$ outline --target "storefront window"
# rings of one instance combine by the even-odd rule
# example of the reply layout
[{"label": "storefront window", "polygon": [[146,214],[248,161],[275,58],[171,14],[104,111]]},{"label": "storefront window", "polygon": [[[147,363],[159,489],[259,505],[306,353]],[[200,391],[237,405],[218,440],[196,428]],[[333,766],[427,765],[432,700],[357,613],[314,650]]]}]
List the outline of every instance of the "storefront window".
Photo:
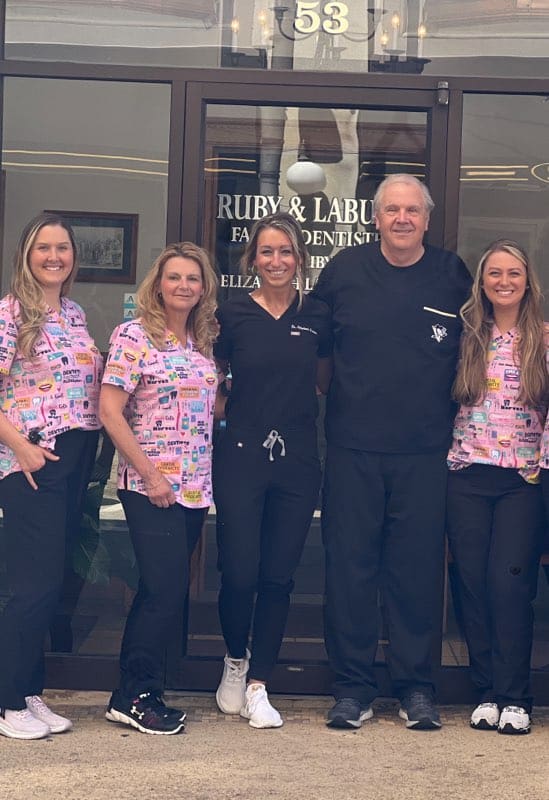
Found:
[{"label": "storefront window", "polygon": [[[44,210],[64,211],[73,226],[79,248],[82,273],[73,287],[72,295],[86,311],[89,328],[100,350],[106,350],[113,327],[134,314],[135,289],[166,242],[168,147],[170,116],[170,88],[164,85],[20,78],[8,77],[4,82],[3,174],[5,179],[2,295],[9,290],[12,257],[21,230],[29,219]],[[121,634],[138,577],[133,552],[113,479],[115,461],[113,447],[105,440],[98,456],[87,499],[84,519],[68,554],[63,599],[50,632],[51,651],[87,655],[117,655]],[[0,604],[6,591],[0,528]]]},{"label": "storefront window", "polygon": [[291,212],[302,226],[311,259],[305,290],[310,290],[330,257],[344,247],[373,241],[377,236],[373,219],[372,199],[378,184],[390,173],[405,171],[424,179],[426,173],[427,113],[419,111],[407,111],[251,106],[227,106],[210,104],[207,108],[205,139],[204,185],[207,208],[212,210],[204,215],[203,242],[215,255],[225,289],[253,288],[250,279],[239,274],[239,261],[252,224],[256,219],[278,210]]},{"label": "storefront window", "polygon": [[547,76],[547,27],[549,4],[546,0],[467,0],[458,4],[453,0],[297,0],[293,2],[254,0],[54,0],[6,0],[6,54],[7,58],[122,64],[310,70],[442,74],[446,75]]},{"label": "storefront window", "polygon": [[3,169],[5,176],[5,188],[2,293],[6,292],[10,282],[12,257],[20,231],[27,220],[43,210],[68,211],[80,246],[81,275],[74,286],[73,295],[86,311],[90,327],[100,349],[105,350],[112,330],[130,310],[134,290],[165,243],[166,231],[170,88],[164,85],[105,82],[31,79],[8,77],[4,83]]},{"label": "storefront window", "polygon": [[527,251],[538,267],[545,288],[549,288],[549,267],[547,263],[547,254],[549,246],[549,167],[546,142],[546,133],[549,122],[549,103],[546,95],[500,95],[468,94],[464,96],[463,117],[462,162],[460,180],[459,221],[459,251],[471,270],[475,268],[483,249],[492,241],[503,236],[517,240]]}]

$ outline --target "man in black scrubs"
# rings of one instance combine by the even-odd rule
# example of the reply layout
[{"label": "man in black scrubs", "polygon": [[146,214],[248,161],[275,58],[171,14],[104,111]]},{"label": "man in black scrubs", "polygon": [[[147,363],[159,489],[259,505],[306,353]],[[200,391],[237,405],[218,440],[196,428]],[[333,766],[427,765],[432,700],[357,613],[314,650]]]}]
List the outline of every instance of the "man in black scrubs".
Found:
[{"label": "man in black scrubs", "polygon": [[400,715],[411,729],[439,728],[442,724],[435,706],[432,676],[432,641],[440,595],[443,554],[447,455],[455,409],[451,399],[461,328],[459,310],[469,294],[471,277],[458,255],[422,243],[433,204],[428,188],[411,175],[392,175],[381,184],[374,199],[374,216],[381,241],[343,250],[326,266],[313,292],[331,307],[334,337],[334,376],[328,396],[326,422],[328,449],[324,494],[323,527],[327,572],[325,622],[326,646],[333,671],[335,704],[328,714],[328,726],[355,729],[374,714],[370,705],[378,693],[373,667],[378,641],[378,593],[380,589],[390,641],[389,665],[395,694],[401,702]]}]

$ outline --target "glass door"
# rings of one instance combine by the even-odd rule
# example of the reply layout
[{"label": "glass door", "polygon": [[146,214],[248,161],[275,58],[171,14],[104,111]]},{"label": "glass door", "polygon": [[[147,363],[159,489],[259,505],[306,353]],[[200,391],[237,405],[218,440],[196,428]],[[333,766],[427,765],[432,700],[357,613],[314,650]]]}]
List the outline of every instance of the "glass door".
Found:
[{"label": "glass door", "polygon": [[[220,273],[223,295],[252,290],[254,283],[239,273],[239,261],[253,221],[276,210],[290,211],[302,226],[311,257],[306,289],[311,290],[326,263],[341,248],[375,240],[372,201],[377,186],[388,174],[407,172],[429,183],[437,206],[432,218],[429,237],[434,244],[442,244],[444,170],[433,166],[445,164],[446,107],[436,105],[436,91],[337,89],[248,85],[237,87],[213,84],[190,84],[187,94],[185,172],[184,176],[182,235],[200,242],[210,252]],[[271,684],[274,690],[292,692],[328,692],[330,679],[323,639],[324,557],[317,509],[297,575],[280,662]],[[169,659],[169,685],[176,687],[214,688],[225,649],[219,626],[216,606],[219,578],[216,562],[216,526],[214,509],[208,517],[191,592],[187,659],[181,660],[181,649],[174,647]],[[381,607],[378,657],[381,687],[387,679],[384,663],[387,639]],[[322,423],[318,423],[321,456],[325,450]]]}]

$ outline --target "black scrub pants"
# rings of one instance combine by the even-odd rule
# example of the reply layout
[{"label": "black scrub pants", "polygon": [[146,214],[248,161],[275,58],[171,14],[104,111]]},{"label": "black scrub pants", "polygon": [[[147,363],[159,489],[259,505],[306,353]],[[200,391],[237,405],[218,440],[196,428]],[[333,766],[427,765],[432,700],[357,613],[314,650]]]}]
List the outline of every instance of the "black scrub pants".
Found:
[{"label": "black scrub pants", "polygon": [[446,452],[422,454],[380,454],[328,445],[322,523],[326,557],[325,639],[330,664],[335,676],[333,691],[336,701],[347,696],[369,705],[378,693],[373,667],[379,636],[378,589],[381,593],[389,637],[389,665],[395,695],[400,698],[412,689],[432,692],[433,631],[441,609],[446,479]]},{"label": "black scrub pants", "polygon": [[146,496],[133,491],[121,490],[118,493],[123,506],[139,570],[139,584],[126,623],[120,654],[120,692],[129,700],[146,691],[159,696],[163,693],[165,651],[183,608],[189,585],[189,561],[201,533],[207,508],[191,509],[177,503],[167,508],[161,508],[152,504]]},{"label": "black scrub pants", "polygon": [[57,608],[63,583],[66,544],[69,536],[77,535],[86,491],[97,448],[98,432],[75,429],[57,436],[55,454],[61,456],[59,461],[46,461],[43,468],[32,474],[39,489],[33,490],[21,472],[13,473],[0,481],[0,503],[3,509],[7,576],[10,598],[0,613],[0,709],[20,710],[26,707],[25,696],[41,695],[44,688],[44,639]]},{"label": "black scrub pants", "polygon": [[536,595],[538,568],[543,532],[543,508],[541,486],[527,483],[516,470],[487,465],[475,464],[469,467],[448,473],[447,530],[450,548],[456,567],[458,592],[462,610],[464,633],[469,650],[470,674],[480,702],[496,702],[501,708],[507,705],[523,706],[529,713],[533,704],[530,689],[530,665],[534,617],[532,603]]},{"label": "black scrub pants", "polygon": [[[317,500],[320,486],[320,466],[317,453],[316,430],[291,434],[281,432],[285,445],[284,457],[279,443],[272,448],[273,460],[269,459],[269,451],[262,446],[269,431],[239,432],[227,429],[214,448],[213,472],[214,496],[218,518],[219,567],[221,571],[221,588],[219,596],[219,616],[228,652],[233,659],[245,657],[253,618],[249,679],[267,681],[277,661],[288,613],[294,573],[299,563]],[[257,591],[257,596],[254,615],[254,596]]]}]

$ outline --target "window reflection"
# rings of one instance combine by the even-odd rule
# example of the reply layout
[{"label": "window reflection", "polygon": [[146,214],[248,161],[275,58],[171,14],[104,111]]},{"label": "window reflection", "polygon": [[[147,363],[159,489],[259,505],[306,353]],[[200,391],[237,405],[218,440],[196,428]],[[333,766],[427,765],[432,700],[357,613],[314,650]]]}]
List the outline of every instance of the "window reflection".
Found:
[{"label": "window reflection", "polygon": [[448,0],[345,0],[290,3],[285,0],[162,0],[7,0],[6,23],[7,58],[125,64],[308,70],[444,74],[449,75],[547,75],[547,26],[549,6],[546,0],[491,0],[468,0],[467,4]]}]

